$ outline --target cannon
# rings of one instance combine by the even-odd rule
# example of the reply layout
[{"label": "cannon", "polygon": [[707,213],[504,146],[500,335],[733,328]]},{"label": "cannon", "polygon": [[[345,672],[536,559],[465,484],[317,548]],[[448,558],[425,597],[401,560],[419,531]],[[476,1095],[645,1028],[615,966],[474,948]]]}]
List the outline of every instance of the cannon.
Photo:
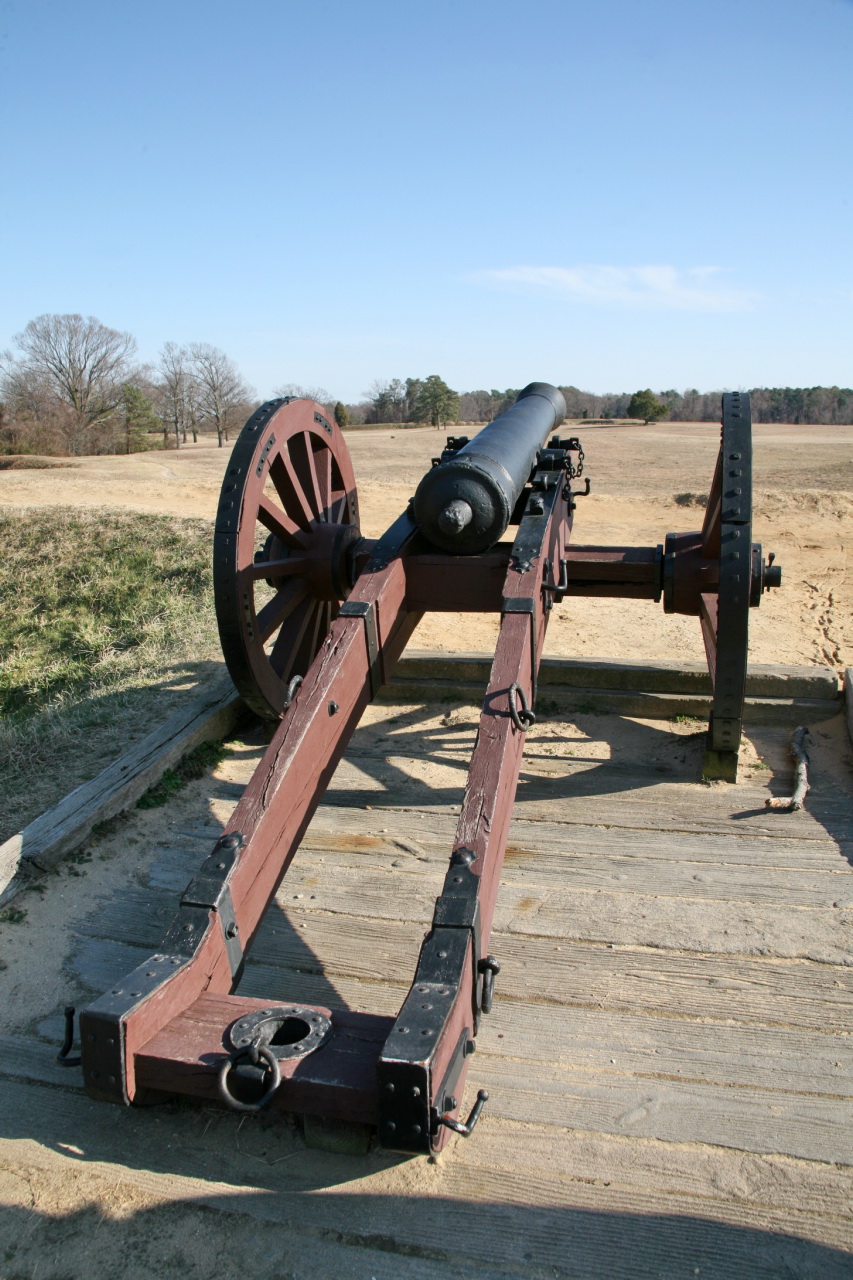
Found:
[{"label": "cannon", "polygon": [[[751,539],[751,427],[748,395],[723,395],[720,451],[701,530],[666,535],[657,547],[576,546],[570,540],[577,501],[590,490],[580,440],[559,435],[566,408],[558,388],[532,382],[509,410],[473,438],[450,438],[405,511],[377,541],[361,537],[354,475],[343,435],[320,405],[304,398],[272,400],[252,414],[234,448],[223,483],[214,536],[214,595],[224,656],[236,687],[251,708],[272,722],[271,742],[222,834],[185,891],[159,950],[80,1014],[84,1083],[92,1097],[127,1104],[179,1092],[251,1112],[264,1106],[373,1126],[383,1147],[419,1155],[438,1152],[453,1134],[470,1135],[488,1096],[482,1089],[465,1120],[460,1111],[469,1061],[481,1019],[491,1011],[500,964],[488,946],[526,731],[535,720],[536,678],[553,603],[577,596],[647,599],[699,620],[714,690],[703,776],[735,781],[743,712],[749,609],[780,582],[780,570]],[[385,683],[425,611],[495,611],[501,624],[446,876],[408,993],[396,1018],[312,1006],[251,999],[237,992],[248,950],[360,716]],[[500,540],[513,521],[518,527],[512,542]]]}]

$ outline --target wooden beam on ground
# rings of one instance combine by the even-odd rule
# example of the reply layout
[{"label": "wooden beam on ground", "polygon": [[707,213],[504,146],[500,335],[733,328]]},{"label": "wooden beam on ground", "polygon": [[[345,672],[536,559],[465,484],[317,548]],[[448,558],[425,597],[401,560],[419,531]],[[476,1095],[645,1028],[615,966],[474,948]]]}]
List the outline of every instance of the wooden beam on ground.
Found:
[{"label": "wooden beam on ground", "polygon": [[[710,680],[706,663],[665,661],[643,662],[553,658],[542,659],[539,679],[538,708],[555,712],[578,711],[619,714],[649,719],[668,719],[680,715],[706,719],[711,705]],[[830,667],[755,663],[748,668],[744,717],[746,723],[792,725],[831,718],[841,709],[842,699],[835,672]],[[408,651],[380,696],[401,701],[467,699],[477,704],[482,698],[493,656],[483,653]]]}]

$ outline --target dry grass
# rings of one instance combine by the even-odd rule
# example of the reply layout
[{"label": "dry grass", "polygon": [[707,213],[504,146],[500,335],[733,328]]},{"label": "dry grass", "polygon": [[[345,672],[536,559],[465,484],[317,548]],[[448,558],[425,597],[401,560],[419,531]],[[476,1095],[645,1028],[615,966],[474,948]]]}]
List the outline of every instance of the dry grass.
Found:
[{"label": "dry grass", "polygon": [[26,820],[94,773],[129,744],[166,716],[220,658],[212,603],[211,558],[212,529],[209,521],[121,512],[57,508],[24,510],[0,509],[0,601],[0,839],[5,838]]}]

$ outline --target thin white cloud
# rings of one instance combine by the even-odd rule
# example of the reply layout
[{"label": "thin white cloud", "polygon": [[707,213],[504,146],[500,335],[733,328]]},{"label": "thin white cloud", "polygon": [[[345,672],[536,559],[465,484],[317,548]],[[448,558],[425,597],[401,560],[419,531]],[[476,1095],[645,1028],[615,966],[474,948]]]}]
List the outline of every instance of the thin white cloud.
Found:
[{"label": "thin white cloud", "polygon": [[497,284],[544,289],[582,302],[619,305],[652,309],[730,312],[750,309],[756,295],[728,287],[717,278],[723,273],[719,267],[700,267],[684,269],[663,265],[624,267],[588,265],[579,267],[523,266],[485,270],[474,273],[474,279]]}]

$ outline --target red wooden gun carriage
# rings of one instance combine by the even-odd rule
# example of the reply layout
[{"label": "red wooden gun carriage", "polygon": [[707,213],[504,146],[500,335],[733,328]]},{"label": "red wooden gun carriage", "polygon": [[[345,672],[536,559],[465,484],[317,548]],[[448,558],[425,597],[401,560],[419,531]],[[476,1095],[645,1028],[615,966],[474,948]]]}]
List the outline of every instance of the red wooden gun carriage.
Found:
[{"label": "red wooden gun carriage", "polygon": [[[607,596],[662,600],[665,611],[695,615],[701,624],[714,692],[704,776],[735,780],[743,711],[748,611],[781,576],[751,540],[751,432],[748,395],[724,395],[721,445],[702,530],[670,534],[655,548],[576,546],[569,541],[584,461],[579,439],[553,436],[566,414],[562,394],[549,384],[531,383],[514,405],[471,440],[450,438],[403,515],[375,543],[360,536],[354,476],[343,437],[322,406],[304,399],[271,401],[254,413],[233,449],[217,514],[214,555],[217,613],[225,657],[236,686],[251,709],[277,722],[269,747],[219,840],[185,891],[159,951],[81,1013],[83,1076],[91,1096],[125,1104],[175,1093],[222,1100],[243,1111],[265,1106],[375,1126],[382,1147],[424,1154],[440,1150],[452,1132],[470,1134],[488,1095],[482,1090],[465,1122],[458,1115],[479,1021],[491,1008],[499,965],[489,948],[494,908],[527,727],[533,722],[537,675],[550,609],[568,596]],[[235,995],[251,943],[360,717],[391,673],[424,611],[495,611],[502,620],[446,878],[419,955],[412,986],[396,1018],[309,1006],[268,1002]],[[518,525],[512,544],[499,541],[511,522]]]}]

